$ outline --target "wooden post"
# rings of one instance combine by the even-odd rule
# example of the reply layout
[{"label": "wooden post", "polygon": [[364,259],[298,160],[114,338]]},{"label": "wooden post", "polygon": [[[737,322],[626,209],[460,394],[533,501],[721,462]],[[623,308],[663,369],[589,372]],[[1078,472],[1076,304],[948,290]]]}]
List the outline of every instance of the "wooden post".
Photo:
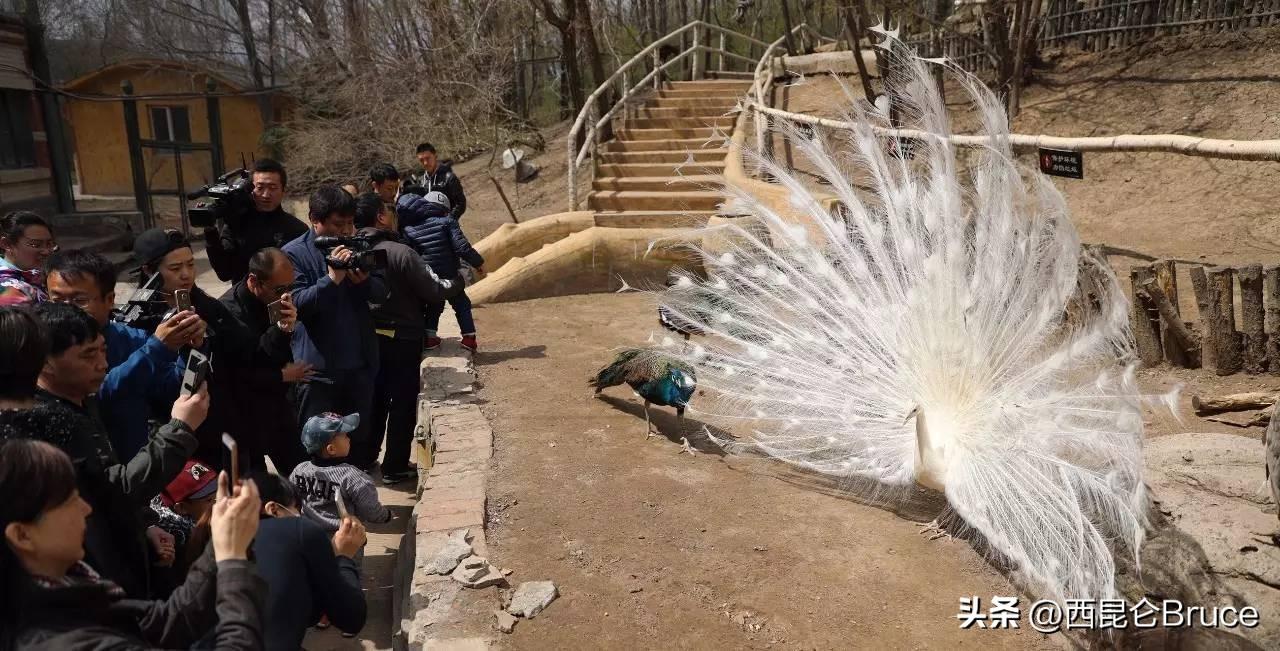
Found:
[{"label": "wooden post", "polygon": [[1208,342],[1214,348],[1215,371],[1218,375],[1229,375],[1239,372],[1243,367],[1241,335],[1235,330],[1233,269],[1226,267],[1215,267],[1209,271],[1209,300],[1214,305],[1215,319],[1211,324]]},{"label": "wooden post", "polygon": [[1272,266],[1265,269],[1264,286],[1266,331],[1267,335],[1267,343],[1268,371],[1274,375],[1280,375],[1280,267]]},{"label": "wooden post", "polygon": [[1263,281],[1262,267],[1259,263],[1242,267],[1238,271],[1241,291],[1242,325],[1244,336],[1244,370],[1251,374],[1261,374],[1267,369],[1266,338],[1264,324]]},{"label": "wooden post", "polygon": [[1139,293],[1144,282],[1155,277],[1151,267],[1136,266],[1130,272],[1133,299],[1130,319],[1138,356],[1146,367],[1151,367],[1160,364],[1163,358],[1158,330],[1148,311],[1148,306],[1141,298]]},{"label": "wooden post", "polygon": [[1189,348],[1172,335],[1175,329],[1184,328],[1181,320],[1176,275],[1176,263],[1170,260],[1156,262],[1153,266],[1156,282],[1173,313],[1168,316],[1165,310],[1160,309],[1160,334],[1165,359],[1174,365],[1185,368],[1196,368],[1188,354]]},{"label": "wooden post", "polygon": [[1202,364],[1205,368],[1215,363],[1213,341],[1210,335],[1212,324],[1216,322],[1215,305],[1210,299],[1210,294],[1208,281],[1204,267],[1196,265],[1189,270],[1197,305],[1200,325],[1199,329],[1202,346]]}]

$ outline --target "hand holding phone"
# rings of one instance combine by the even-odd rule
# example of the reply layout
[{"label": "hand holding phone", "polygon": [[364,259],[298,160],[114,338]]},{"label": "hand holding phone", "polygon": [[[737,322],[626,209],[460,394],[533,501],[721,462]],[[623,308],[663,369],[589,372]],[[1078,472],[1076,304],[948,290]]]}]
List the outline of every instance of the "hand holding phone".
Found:
[{"label": "hand holding phone", "polygon": [[183,376],[180,394],[184,396],[196,393],[204,383],[209,370],[209,358],[198,350],[193,349],[189,353],[186,368]]},{"label": "hand holding phone", "polygon": [[230,456],[230,460],[229,464],[231,485],[236,486],[239,482],[238,455],[238,445],[234,438],[227,433],[223,433],[221,439],[223,444],[228,450]]},{"label": "hand holding phone", "polygon": [[174,293],[176,307],[178,311],[187,311],[192,309],[191,289],[177,289]]}]

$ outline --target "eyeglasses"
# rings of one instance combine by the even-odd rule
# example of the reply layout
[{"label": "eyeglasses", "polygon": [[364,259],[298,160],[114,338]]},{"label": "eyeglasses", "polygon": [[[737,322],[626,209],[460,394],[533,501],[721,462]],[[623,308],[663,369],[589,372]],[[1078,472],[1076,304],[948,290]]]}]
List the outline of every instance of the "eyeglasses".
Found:
[{"label": "eyeglasses", "polygon": [[55,302],[59,302],[68,303],[80,308],[85,309],[92,303],[93,299],[84,295],[76,295],[69,298],[52,297]]},{"label": "eyeglasses", "polygon": [[45,240],[25,239],[21,243],[27,247],[36,250],[47,250],[51,252],[56,252],[59,248],[56,240],[52,239]]}]

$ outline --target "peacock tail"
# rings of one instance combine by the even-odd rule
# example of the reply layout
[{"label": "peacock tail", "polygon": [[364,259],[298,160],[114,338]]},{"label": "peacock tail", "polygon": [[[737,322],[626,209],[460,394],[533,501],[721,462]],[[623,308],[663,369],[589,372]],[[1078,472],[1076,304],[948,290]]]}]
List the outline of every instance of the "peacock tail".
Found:
[{"label": "peacock tail", "polygon": [[709,278],[687,275],[661,294],[661,305],[676,318],[696,322],[708,338],[684,349],[668,339],[663,351],[698,367],[705,396],[690,408],[714,419],[734,421],[757,449],[777,459],[860,485],[874,485],[877,499],[904,499],[918,484],[942,490],[950,506],[1030,590],[1055,599],[1114,597],[1115,554],[1135,557],[1143,539],[1148,502],[1143,483],[1141,406],[1155,399],[1141,394],[1134,383],[1127,302],[1107,264],[1082,247],[1062,196],[1048,180],[1016,163],[1007,139],[1008,125],[1001,102],[972,76],[948,66],[976,109],[989,144],[961,153],[942,137],[950,133],[947,114],[924,61],[897,55],[890,80],[902,127],[937,135],[916,140],[910,156],[889,153],[876,129],[889,127],[887,116],[854,101],[851,117],[857,128],[833,138],[796,132],[789,139],[840,202],[834,213],[791,171],[762,159],[763,168],[788,192],[797,221],[739,189],[732,188],[735,213],[749,216],[706,231],[715,248],[699,248]]}]

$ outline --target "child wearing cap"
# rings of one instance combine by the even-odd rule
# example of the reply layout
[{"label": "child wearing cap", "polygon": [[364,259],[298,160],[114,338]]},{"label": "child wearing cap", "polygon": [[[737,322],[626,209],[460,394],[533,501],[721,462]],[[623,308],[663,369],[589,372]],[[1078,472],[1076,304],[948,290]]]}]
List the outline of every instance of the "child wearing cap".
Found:
[{"label": "child wearing cap", "polygon": [[337,531],[341,522],[337,501],[340,494],[349,514],[366,523],[388,523],[392,516],[390,510],[381,504],[373,481],[368,474],[345,461],[351,449],[350,433],[359,427],[360,417],[357,412],[343,417],[330,411],[310,418],[303,427],[301,440],[311,459],[296,466],[289,479],[296,488],[301,501],[303,514],[331,532]]},{"label": "child wearing cap", "polygon": [[157,527],[173,537],[174,560],[168,574],[172,588],[180,585],[190,566],[201,554],[209,538],[209,521],[217,491],[217,473],[198,461],[191,460],[149,504],[158,518]]}]

